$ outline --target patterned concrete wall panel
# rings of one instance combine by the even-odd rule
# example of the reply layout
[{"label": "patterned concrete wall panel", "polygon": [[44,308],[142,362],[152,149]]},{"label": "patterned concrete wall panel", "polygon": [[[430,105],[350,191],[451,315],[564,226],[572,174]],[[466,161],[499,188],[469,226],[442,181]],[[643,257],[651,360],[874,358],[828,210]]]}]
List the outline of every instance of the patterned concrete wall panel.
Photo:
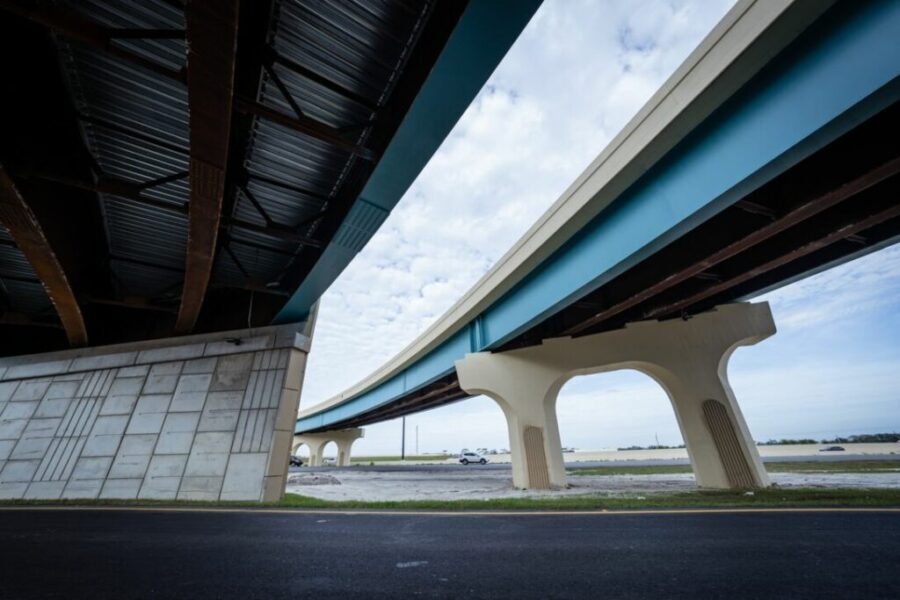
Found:
[{"label": "patterned concrete wall panel", "polygon": [[0,498],[96,498],[216,500],[246,500],[275,499],[283,493],[287,461],[282,437],[291,435],[299,394],[295,380],[301,380],[309,340],[296,334],[295,325],[257,329],[249,339],[244,332],[229,332],[103,348],[85,349],[41,355],[0,359]]},{"label": "patterned concrete wall panel", "polygon": [[186,361],[182,371],[183,375],[196,374],[210,374],[214,372],[217,362],[217,357],[211,357],[207,358],[197,359]]},{"label": "patterned concrete wall panel", "polygon": [[135,409],[128,427],[127,433],[132,434],[157,434],[160,432],[167,413],[172,396],[168,395],[149,395],[139,397]]},{"label": "patterned concrete wall panel", "polygon": [[35,381],[22,381],[12,396],[11,401],[20,401],[39,400],[43,398],[52,382],[48,380],[37,380]]},{"label": "patterned concrete wall panel", "polygon": [[4,461],[8,458],[16,444],[17,440],[0,440],[0,461]]},{"label": "patterned concrete wall panel", "polygon": [[246,389],[248,380],[253,362],[253,353],[226,356],[219,359],[210,386],[210,391],[229,391],[242,390]]},{"label": "patterned concrete wall panel", "polygon": [[211,381],[212,373],[206,374],[183,374],[180,378],[175,390],[172,404],[169,411],[176,412],[190,412],[202,410]]},{"label": "patterned concrete wall panel", "polygon": [[40,464],[40,460],[7,460],[0,474],[0,483],[23,482],[29,482],[33,479],[35,472]]},{"label": "patterned concrete wall panel", "polygon": [[267,453],[254,453],[252,454],[232,454],[226,472],[221,495],[221,500],[262,500],[262,487],[268,455]]},{"label": "patterned concrete wall panel", "polygon": [[33,417],[40,418],[64,417],[73,399],[69,397],[67,398],[45,398],[39,403],[36,411]]},{"label": "patterned concrete wall panel", "polygon": [[154,455],[151,460],[138,497],[145,499],[175,499],[180,485],[187,459],[187,455],[176,455],[164,456]]},{"label": "patterned concrete wall panel", "polygon": [[143,479],[150,461],[158,436],[151,434],[140,434],[138,435],[125,435],[122,441],[110,471],[109,479],[120,478],[126,479],[137,478]]},{"label": "patterned concrete wall panel", "polygon": [[100,479],[90,480],[69,480],[66,485],[62,495],[62,499],[76,499],[80,498],[89,499],[93,499],[98,497],[104,481]]},{"label": "patterned concrete wall panel", "polygon": [[8,483],[0,482],[0,499],[18,499],[23,498],[29,484],[27,483],[18,482]]},{"label": "patterned concrete wall panel", "polygon": [[234,431],[239,415],[242,396],[241,391],[224,391],[222,392],[209,392],[206,401],[200,420],[198,431],[202,432],[219,431]]},{"label": "patterned concrete wall panel", "polygon": [[101,408],[100,415],[131,415],[138,398],[138,395],[111,395],[104,399],[103,404]]},{"label": "patterned concrete wall panel", "polygon": [[11,381],[7,382],[0,382],[0,403],[4,403],[10,400],[12,396],[19,384],[19,381]]},{"label": "patterned concrete wall panel", "polygon": [[62,399],[70,399],[75,397],[81,385],[81,379],[76,380],[57,381],[50,384],[45,395],[43,397],[46,401],[50,401]]},{"label": "patterned concrete wall panel", "polygon": [[249,410],[241,410],[232,451],[237,452],[260,452],[271,445],[275,422],[276,410],[268,410],[253,409]]},{"label": "patterned concrete wall panel", "polygon": [[186,454],[190,452],[194,439],[201,413],[197,412],[190,413],[169,413],[166,417],[155,451],[156,454]]},{"label": "patterned concrete wall panel", "polygon": [[105,479],[107,475],[112,461],[112,457],[82,457],[76,462],[75,467],[70,477],[70,480],[95,479]]},{"label": "patterned concrete wall panel", "polygon": [[66,481],[53,481],[49,482],[33,482],[29,484],[24,496],[27,499],[59,499],[65,489]]},{"label": "patterned concrete wall panel", "polygon": [[52,438],[23,438],[18,443],[9,458],[11,460],[42,459],[50,445]]},{"label": "patterned concrete wall panel", "polygon": [[106,479],[99,495],[100,498],[136,499],[144,479],[138,478],[132,479]]}]

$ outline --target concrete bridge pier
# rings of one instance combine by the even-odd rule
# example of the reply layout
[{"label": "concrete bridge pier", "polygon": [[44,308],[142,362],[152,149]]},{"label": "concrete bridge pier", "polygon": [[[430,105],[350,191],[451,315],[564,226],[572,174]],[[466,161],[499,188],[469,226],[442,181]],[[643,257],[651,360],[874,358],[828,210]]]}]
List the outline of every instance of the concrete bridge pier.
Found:
[{"label": "concrete bridge pier", "polygon": [[308,446],[310,450],[309,466],[322,466],[324,462],[324,450],[329,442],[335,442],[338,452],[336,459],[336,466],[346,467],[350,465],[352,444],[358,439],[364,437],[365,430],[361,428],[352,428],[348,429],[317,433],[294,434],[293,449],[294,454],[304,444]]},{"label": "concrete bridge pier", "polygon": [[650,321],[631,324],[622,329],[578,338],[554,338],[534,347],[493,354],[488,352],[469,354],[455,364],[461,387],[469,393],[487,395],[498,403],[505,414],[509,429],[514,485],[519,488],[544,489],[567,485],[556,414],[556,399],[564,383],[573,376],[631,368],[649,375],[664,388],[672,402],[699,487],[709,488],[748,488],[769,486],[769,480],[727,378],[727,360],[738,346],[755,344],[776,332],[768,303],[725,305],[687,320]]},{"label": "concrete bridge pier", "polygon": [[468,393],[485,395],[496,401],[506,417],[509,435],[514,484],[517,488],[546,489],[567,486],[556,413],[556,399],[564,380],[556,366],[517,356],[512,352],[500,354],[483,353],[469,354],[456,364],[460,385]]}]

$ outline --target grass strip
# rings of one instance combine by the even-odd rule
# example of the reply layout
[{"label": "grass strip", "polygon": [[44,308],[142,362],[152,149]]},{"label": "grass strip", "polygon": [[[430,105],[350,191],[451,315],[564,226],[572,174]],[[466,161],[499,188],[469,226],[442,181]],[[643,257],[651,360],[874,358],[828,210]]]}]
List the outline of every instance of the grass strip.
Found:
[{"label": "grass strip", "polygon": [[529,496],[480,500],[424,500],[402,501],[331,501],[289,493],[278,503],[238,502],[170,501],[100,499],[92,500],[0,500],[0,506],[144,507],[153,508],[177,507],[322,509],[345,510],[439,510],[443,511],[538,510],[552,511],[569,510],[677,509],[682,508],[778,508],[807,507],[900,507],[900,489],[798,488],[783,489],[771,488],[763,490],[754,490],[751,495],[739,490],[705,491],[648,494],[640,496],[605,496],[597,494],[573,496]]},{"label": "grass strip", "polygon": [[798,488],[783,489],[772,488],[763,490],[754,490],[750,495],[742,490],[700,491],[610,497],[597,494],[559,497],[535,496],[478,500],[423,500],[401,501],[331,501],[288,493],[280,504],[285,507],[331,509],[432,510],[464,511],[469,510],[618,510],[628,509],[744,507],[748,508],[795,507],[900,507],[900,489]]}]

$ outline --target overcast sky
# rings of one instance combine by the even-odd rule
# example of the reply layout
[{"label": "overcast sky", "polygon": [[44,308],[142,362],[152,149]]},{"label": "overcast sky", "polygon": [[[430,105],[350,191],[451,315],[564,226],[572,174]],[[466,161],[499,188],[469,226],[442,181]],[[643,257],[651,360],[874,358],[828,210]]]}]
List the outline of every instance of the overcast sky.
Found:
[{"label": "overcast sky", "polygon": [[[731,0],[547,0],[447,139],[373,239],[323,297],[301,402],[304,408],[323,401],[360,380],[401,350],[466,292],[563,192],[729,9]],[[771,303],[779,333],[757,346],[738,350],[730,361],[730,379],[755,439],[814,436],[900,430],[900,248],[893,247],[761,297]],[[681,438],[672,409],[662,389],[644,375],[628,371],[576,378],[563,388],[558,405],[562,444],[585,450],[654,443],[680,444]],[[415,429],[419,429],[419,452],[456,451],[463,447],[508,448],[504,416],[492,400],[478,397],[407,418],[407,452],[415,451]],[[366,437],[354,446],[355,455],[399,453],[400,420],[366,427]]]}]

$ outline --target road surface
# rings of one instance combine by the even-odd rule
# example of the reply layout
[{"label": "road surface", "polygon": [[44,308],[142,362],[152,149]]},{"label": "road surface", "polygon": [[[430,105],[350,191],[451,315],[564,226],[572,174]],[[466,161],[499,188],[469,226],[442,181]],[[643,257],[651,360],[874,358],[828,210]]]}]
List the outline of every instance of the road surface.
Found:
[{"label": "road surface", "polygon": [[209,598],[366,597],[651,598],[775,597],[806,598],[900,598],[900,512],[684,512],[676,514],[557,514],[529,515],[274,513],[255,511],[68,510],[2,509],[0,519],[0,598]]}]

